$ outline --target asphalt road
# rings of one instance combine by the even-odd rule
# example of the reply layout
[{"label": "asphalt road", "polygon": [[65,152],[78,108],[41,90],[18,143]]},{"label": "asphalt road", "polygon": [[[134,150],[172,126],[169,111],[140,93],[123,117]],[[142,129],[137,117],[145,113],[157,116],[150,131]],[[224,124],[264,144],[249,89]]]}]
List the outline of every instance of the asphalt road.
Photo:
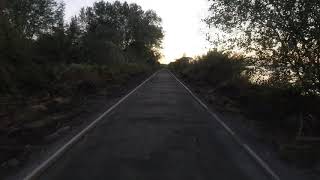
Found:
[{"label": "asphalt road", "polygon": [[107,179],[112,180],[254,180],[263,180],[268,179],[267,175],[248,153],[237,143],[233,139],[227,131],[202,107],[190,95],[167,71],[163,70],[146,83],[111,113],[105,117],[101,122],[70,150],[42,175],[39,179],[48,180],[103,180]]}]

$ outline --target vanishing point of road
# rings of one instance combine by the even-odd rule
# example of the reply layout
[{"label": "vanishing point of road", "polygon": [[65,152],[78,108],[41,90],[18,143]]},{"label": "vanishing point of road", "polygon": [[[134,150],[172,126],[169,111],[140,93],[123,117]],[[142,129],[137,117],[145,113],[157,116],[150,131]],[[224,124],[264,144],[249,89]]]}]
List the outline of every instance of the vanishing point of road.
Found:
[{"label": "vanishing point of road", "polygon": [[233,138],[215,119],[206,109],[201,106],[179,82],[166,70],[162,70],[145,83],[118,106],[109,113],[87,134],[61,157],[37,179],[50,180],[165,180],[265,180],[270,178],[263,169]]}]

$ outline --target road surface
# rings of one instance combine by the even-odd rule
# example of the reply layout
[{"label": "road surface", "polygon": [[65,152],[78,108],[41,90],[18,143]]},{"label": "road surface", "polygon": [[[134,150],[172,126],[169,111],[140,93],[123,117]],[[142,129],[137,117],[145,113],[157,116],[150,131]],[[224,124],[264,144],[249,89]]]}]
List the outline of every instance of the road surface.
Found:
[{"label": "road surface", "polygon": [[38,179],[49,180],[69,180],[73,179],[80,180],[161,180],[262,180],[269,179],[266,173],[256,162],[231,136],[187,91],[168,71],[163,70],[158,73],[109,114],[81,140],[69,150],[52,166],[43,173]]}]

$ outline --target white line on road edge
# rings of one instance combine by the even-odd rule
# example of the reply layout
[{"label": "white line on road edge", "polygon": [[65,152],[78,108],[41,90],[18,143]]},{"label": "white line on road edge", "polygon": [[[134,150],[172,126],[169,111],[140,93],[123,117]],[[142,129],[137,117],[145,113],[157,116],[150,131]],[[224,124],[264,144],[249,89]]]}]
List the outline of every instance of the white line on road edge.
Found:
[{"label": "white line on road edge", "polygon": [[187,90],[196,101],[206,109],[209,113],[210,114],[231,134],[234,138],[246,151],[264,170],[275,180],[280,180],[280,177],[271,169],[269,165],[252,150],[248,145],[243,143],[240,139],[234,132],[230,127],[228,127],[218,115],[210,110],[207,105],[204,104],[190,89],[175,76],[172,72],[168,70],[169,73]]},{"label": "white line on road edge", "polygon": [[43,162],[36,168],[23,179],[26,180],[31,180],[35,179],[41,175],[47,168],[55,162],[58,158],[62,156],[65,151],[72,147],[72,145],[79,141],[80,139],[94,127],[95,127],[98,122],[99,122],[108,114],[119,105],[135,92],[142,86],[151,79],[159,72],[162,70],[159,70],[152,75],[138,86],[120,100],[101,115],[96,119],[80,132],[69,141],[61,147],[53,154],[46,160]]}]

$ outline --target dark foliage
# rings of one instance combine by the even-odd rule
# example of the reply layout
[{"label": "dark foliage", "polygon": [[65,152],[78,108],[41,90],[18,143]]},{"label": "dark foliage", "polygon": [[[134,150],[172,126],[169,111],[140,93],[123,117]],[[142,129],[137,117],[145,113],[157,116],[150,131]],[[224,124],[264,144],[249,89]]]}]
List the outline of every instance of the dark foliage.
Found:
[{"label": "dark foliage", "polygon": [[111,3],[102,1],[94,3],[93,7],[83,8],[79,14],[71,19],[69,23],[64,23],[64,3],[58,3],[54,0],[13,0],[1,2],[0,29],[0,93],[9,95],[37,91],[44,91],[52,86],[52,82],[58,79],[57,74],[58,71],[63,71],[63,67],[67,66],[73,63],[80,64],[89,64],[110,65],[132,63],[143,64],[147,64],[151,66],[158,65],[158,60],[160,57],[158,50],[160,46],[163,35],[161,24],[161,20],[154,11],[145,11],[137,4],[122,3],[118,1]]},{"label": "dark foliage", "polygon": [[255,61],[257,66],[262,66],[270,71],[271,81],[275,86],[294,86],[296,90],[303,94],[319,94],[320,88],[320,53],[319,49],[320,31],[320,1],[316,0],[304,1],[306,0],[287,0],[283,1],[277,0],[210,0],[210,7],[211,15],[205,20],[210,27],[215,27],[231,35],[229,39],[225,40],[227,44],[241,48],[247,52],[254,53],[256,57]]},{"label": "dark foliage", "polygon": [[320,100],[318,96],[306,96],[301,94],[301,91],[297,91],[295,87],[288,88],[288,86],[277,86],[271,85],[268,81],[257,83],[254,80],[256,75],[253,70],[250,62],[242,57],[234,57],[222,52],[212,51],[207,54],[194,60],[183,57],[170,64],[169,67],[171,69],[186,81],[210,104],[216,109],[222,112],[235,113],[242,113],[264,132],[266,141],[271,141],[278,149],[282,158],[296,162],[307,166],[314,165],[319,157],[317,152],[319,149],[319,143],[310,141],[303,141],[301,137],[318,137],[320,126],[319,120],[320,116],[319,108]]}]

